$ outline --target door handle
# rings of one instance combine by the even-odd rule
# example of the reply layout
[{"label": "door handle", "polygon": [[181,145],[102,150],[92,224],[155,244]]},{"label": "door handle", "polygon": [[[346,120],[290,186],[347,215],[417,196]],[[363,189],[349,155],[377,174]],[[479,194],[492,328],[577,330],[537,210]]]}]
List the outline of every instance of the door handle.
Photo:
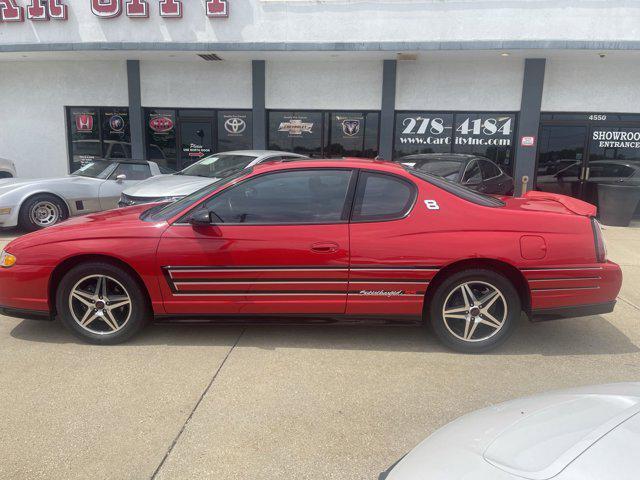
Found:
[{"label": "door handle", "polygon": [[330,253],[337,252],[339,248],[338,244],[334,242],[319,242],[312,245],[311,248],[312,251],[318,253]]}]

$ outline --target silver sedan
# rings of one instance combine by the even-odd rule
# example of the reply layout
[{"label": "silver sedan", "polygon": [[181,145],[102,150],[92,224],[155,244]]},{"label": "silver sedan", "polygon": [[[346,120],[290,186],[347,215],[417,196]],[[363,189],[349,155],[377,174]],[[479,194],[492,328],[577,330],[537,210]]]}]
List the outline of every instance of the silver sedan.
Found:
[{"label": "silver sedan", "polygon": [[0,179],[0,227],[12,227],[19,226],[25,230],[32,231],[51,226],[69,217],[115,208],[123,190],[151,177],[162,173],[156,162],[138,161],[93,160],[68,176],[48,179]]},{"label": "silver sedan", "polygon": [[257,150],[241,150],[237,151],[221,152],[206,157],[177,173],[149,179],[125,190],[119,203],[121,207],[152,202],[165,201],[173,201],[192,193],[220,179],[242,170],[263,162],[280,160],[284,161],[298,159],[307,157],[297,154],[279,151]]}]

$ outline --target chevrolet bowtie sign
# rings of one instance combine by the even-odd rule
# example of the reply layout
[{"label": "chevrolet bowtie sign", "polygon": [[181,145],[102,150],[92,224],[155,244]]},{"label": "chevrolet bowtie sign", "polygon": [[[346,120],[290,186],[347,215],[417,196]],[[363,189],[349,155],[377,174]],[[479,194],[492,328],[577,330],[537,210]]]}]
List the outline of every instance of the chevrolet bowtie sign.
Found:
[{"label": "chevrolet bowtie sign", "polygon": [[[127,17],[138,18],[149,18],[149,3],[156,1],[159,7],[159,16],[166,18],[181,18],[183,14],[183,1],[179,0],[86,0],[90,7],[93,14],[100,18],[109,19],[118,17],[124,13]],[[24,1],[25,5],[20,5],[17,0],[0,0],[0,21],[7,22],[23,22],[25,18],[34,21],[67,20],[69,7],[64,0],[34,0]],[[228,17],[229,9],[227,0],[205,0],[205,14],[209,17]],[[184,2],[191,6],[193,2]]]}]

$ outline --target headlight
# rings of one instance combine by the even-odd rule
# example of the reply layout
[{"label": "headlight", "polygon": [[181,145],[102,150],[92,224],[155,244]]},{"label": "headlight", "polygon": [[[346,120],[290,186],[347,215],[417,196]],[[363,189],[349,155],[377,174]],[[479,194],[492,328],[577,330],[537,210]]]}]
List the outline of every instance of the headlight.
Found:
[{"label": "headlight", "polygon": [[3,250],[2,251],[0,255],[0,267],[7,268],[12,266],[16,263],[16,259],[17,260],[15,256]]}]

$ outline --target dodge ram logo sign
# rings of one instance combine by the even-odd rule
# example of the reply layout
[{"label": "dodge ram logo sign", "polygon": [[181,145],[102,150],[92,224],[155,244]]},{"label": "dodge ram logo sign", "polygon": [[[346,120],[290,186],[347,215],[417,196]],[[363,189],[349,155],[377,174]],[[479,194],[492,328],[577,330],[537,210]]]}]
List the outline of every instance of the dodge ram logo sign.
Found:
[{"label": "dodge ram logo sign", "polygon": [[343,133],[347,136],[351,137],[355,136],[359,133],[360,129],[360,121],[353,119],[342,120],[342,127]]},{"label": "dodge ram logo sign", "polygon": [[158,116],[151,119],[149,123],[150,128],[155,132],[160,133],[167,132],[173,129],[174,124],[172,119],[166,116]]}]

